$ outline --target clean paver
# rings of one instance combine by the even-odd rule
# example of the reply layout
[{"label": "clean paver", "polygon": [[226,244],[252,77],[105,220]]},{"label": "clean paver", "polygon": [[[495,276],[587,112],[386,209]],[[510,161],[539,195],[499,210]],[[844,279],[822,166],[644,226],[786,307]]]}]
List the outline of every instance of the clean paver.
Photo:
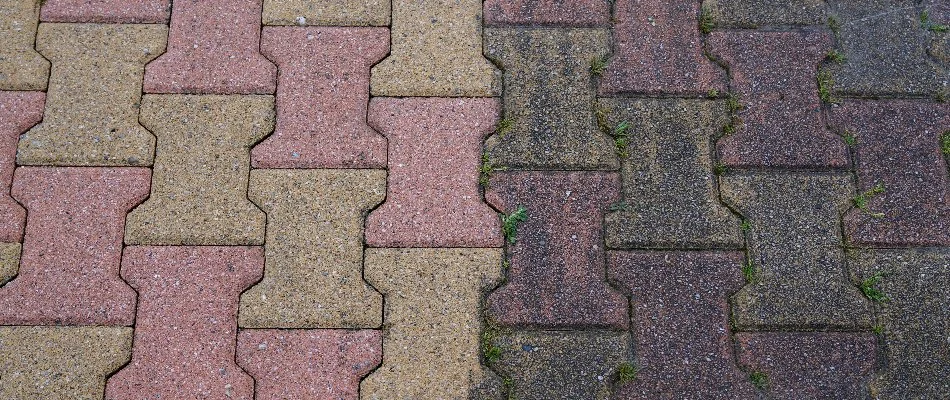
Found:
[{"label": "clean paver", "polygon": [[391,1],[386,0],[263,0],[263,25],[276,25],[337,26],[385,26],[390,25]]},{"label": "clean paver", "polygon": [[42,8],[40,16],[43,22],[96,23],[153,23],[164,24],[168,22],[171,8],[171,0],[41,0]]},{"label": "clean paver", "polygon": [[23,230],[26,214],[26,210],[9,195],[14,175],[17,144],[20,135],[42,119],[45,96],[43,92],[6,92],[0,91],[0,243],[19,243],[22,239]]},{"label": "clean paver", "polygon": [[774,26],[797,26],[822,25],[827,23],[828,13],[828,3],[823,0],[787,0],[779,2],[767,2],[759,0],[702,0],[702,8],[716,29],[753,29]]},{"label": "clean paver", "polygon": [[46,90],[50,67],[50,63],[34,49],[39,15],[40,0],[5,0],[0,6],[0,90]]}]

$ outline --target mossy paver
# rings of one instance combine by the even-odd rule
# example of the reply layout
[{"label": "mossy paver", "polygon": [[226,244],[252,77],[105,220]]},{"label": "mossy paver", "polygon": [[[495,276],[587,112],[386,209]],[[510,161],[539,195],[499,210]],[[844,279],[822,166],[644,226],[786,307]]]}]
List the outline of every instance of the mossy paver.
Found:
[{"label": "mossy paver", "polygon": [[492,164],[517,169],[552,169],[573,170],[596,169],[617,169],[619,165],[610,139],[597,129],[593,106],[596,92],[592,81],[591,60],[603,58],[608,52],[609,30],[602,29],[488,28],[485,33],[485,50],[487,55],[498,62],[504,71],[505,94],[503,98],[504,120],[510,121],[510,128],[492,135],[486,142]]},{"label": "mossy paver", "polygon": [[41,120],[44,106],[45,94],[41,92],[0,92],[0,243],[15,243],[21,241],[23,232],[26,214],[26,210],[10,196],[10,188],[12,184],[14,174],[17,143],[20,135]]},{"label": "mossy paver", "polygon": [[422,2],[414,0],[393,0],[392,5],[392,53],[372,69],[371,82],[371,92],[373,96],[476,97],[495,96],[500,94],[500,72],[482,54],[482,2],[478,0],[433,0]]},{"label": "mossy paver", "polygon": [[362,230],[364,214],[383,200],[385,193],[385,171],[381,170],[255,170],[251,172],[249,198],[268,214],[265,278],[241,296],[240,327],[261,328],[375,328],[382,324],[382,296],[362,280],[363,252]]},{"label": "mossy paver", "polygon": [[484,16],[486,24],[490,26],[525,26],[584,27],[605,26],[609,25],[611,16],[611,6],[607,0],[499,0],[485,0],[484,5]]},{"label": "mossy paver", "polygon": [[265,214],[247,198],[250,147],[272,131],[274,123],[274,96],[160,95],[146,95],[143,100],[141,120],[158,138],[151,195],[148,200],[129,214],[125,238],[127,244],[180,245],[257,245],[263,243],[265,234]]},{"label": "mossy paver", "polygon": [[252,165],[256,168],[384,168],[386,164],[386,139],[367,125],[367,106],[369,99],[369,68],[386,55],[389,48],[389,34],[385,28],[315,28],[265,27],[262,35],[262,53],[280,67],[276,98],[277,114],[275,132],[252,149]]},{"label": "mossy paver", "polygon": [[147,197],[149,186],[149,170],[145,168],[63,168],[19,167],[16,172],[12,191],[13,197],[26,207],[28,214],[18,276],[0,289],[0,325],[91,325],[130,326],[133,322],[137,294],[119,277],[119,270],[125,213]]},{"label": "mossy paver", "polygon": [[499,112],[499,103],[496,99],[482,98],[457,99],[453,98],[375,98],[370,101],[369,120],[371,125],[387,137],[389,144],[388,194],[385,202],[366,218],[366,244],[373,247],[500,247],[502,240],[497,214],[483,202],[479,193],[479,177],[481,142],[495,126]]},{"label": "mossy paver", "polygon": [[358,399],[359,380],[381,363],[381,335],[379,330],[334,330],[330,329],[294,330],[253,329],[240,331],[238,335],[237,354],[237,363],[255,378],[256,399],[331,399],[354,400]]},{"label": "mossy paver", "polygon": [[45,22],[116,23],[153,23],[164,24],[168,22],[171,9],[171,0],[42,0],[41,20]]},{"label": "mossy paver", "polygon": [[703,0],[702,8],[712,23],[715,29],[744,28],[766,28],[776,26],[797,26],[822,25],[827,23],[828,7],[827,2],[823,0],[795,0],[773,1],[751,0]]},{"label": "mossy paver", "polygon": [[386,308],[384,316],[383,365],[362,381],[360,389],[361,399],[453,399],[482,398],[478,394],[500,384],[499,378],[479,363],[481,322],[479,312],[483,292],[496,285],[501,278],[502,251],[498,249],[368,249],[366,255],[365,278],[384,294]]},{"label": "mossy paver", "polygon": [[128,361],[131,352],[132,328],[120,327],[57,327],[18,326],[14,327],[0,327],[0,380],[0,398],[11,400],[61,399],[90,400],[101,400],[106,377]]},{"label": "mossy paver", "polygon": [[[926,12],[927,22],[923,27],[930,30],[931,41],[927,52],[939,62],[942,62],[945,68],[950,68],[950,35],[947,34],[944,27],[950,27],[950,7],[946,7],[943,0],[924,0],[921,4],[923,9],[922,14]],[[937,92],[938,95],[946,96],[950,95],[950,89],[945,82],[943,90]],[[950,79],[949,75],[946,79]]]},{"label": "mossy paver", "polygon": [[106,399],[113,400],[151,398],[203,398],[251,400],[254,394],[254,380],[235,363],[238,302],[239,294],[261,278],[264,265],[263,249],[259,247],[225,246],[129,246],[123,251],[122,276],[139,293],[131,362],[109,379],[106,388]]},{"label": "mossy paver", "polygon": [[262,0],[178,0],[173,3],[168,39],[168,51],[152,62],[145,68],[144,89],[145,93],[226,94],[271,94],[275,93],[277,68],[260,53],[261,18]]},{"label": "mossy paver", "polygon": [[317,26],[385,26],[390,25],[391,1],[384,0],[263,0],[263,25],[294,25]]},{"label": "mossy paver", "polygon": [[38,24],[40,0],[5,0],[0,6],[0,90],[46,90],[50,67],[50,63],[34,49],[35,38]]},{"label": "mossy paver", "polygon": [[53,63],[43,122],[22,136],[18,146],[17,163],[21,165],[100,166],[139,166],[152,165],[155,137],[138,123],[138,117],[141,95],[143,66],[164,51],[167,27],[154,24],[76,24],[44,23],[38,28],[37,49]]},{"label": "mossy paver", "polygon": [[742,246],[739,219],[719,202],[716,177],[714,173],[712,143],[719,133],[719,127],[728,122],[724,104],[719,101],[667,99],[601,99],[598,104],[609,112],[608,123],[615,131],[621,129],[627,156],[622,159],[622,199],[611,206],[606,218],[606,243],[609,248],[738,248]]}]

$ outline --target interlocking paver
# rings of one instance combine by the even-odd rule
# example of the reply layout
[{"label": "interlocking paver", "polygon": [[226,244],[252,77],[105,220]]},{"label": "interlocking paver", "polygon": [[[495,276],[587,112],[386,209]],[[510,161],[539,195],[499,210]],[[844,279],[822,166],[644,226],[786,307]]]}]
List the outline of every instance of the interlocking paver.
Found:
[{"label": "interlocking paver", "polygon": [[591,75],[591,59],[604,57],[608,50],[609,31],[601,29],[491,28],[485,31],[486,54],[498,62],[504,71],[505,94],[503,98],[504,118],[512,125],[504,132],[497,132],[486,141],[492,164],[521,169],[615,169],[619,166],[612,141],[597,128],[593,107],[596,94]]},{"label": "interlocking paver", "polygon": [[483,291],[497,284],[501,277],[502,250],[498,249],[367,249],[365,278],[385,295],[385,322],[383,344],[383,365],[362,381],[360,393],[363,399],[450,399],[483,398],[480,393],[500,384],[497,377],[479,363],[480,304]]},{"label": "interlocking paver", "polygon": [[490,294],[487,301],[491,316],[503,324],[547,328],[564,328],[584,326],[623,328],[628,327],[627,300],[605,282],[605,257],[602,223],[605,208],[619,197],[619,175],[607,172],[587,172],[525,171],[499,173],[492,177],[486,196],[488,202],[509,215],[523,205],[528,218],[517,227],[514,243],[509,243],[510,263],[505,284]]},{"label": "interlocking paver", "polygon": [[73,167],[61,168],[21,167],[16,170],[12,191],[13,197],[22,203],[28,211],[19,275],[0,289],[0,325],[132,325],[137,295],[119,276],[122,236],[126,212],[146,198],[149,187],[149,170],[144,168],[87,168]]},{"label": "interlocking paver", "polygon": [[263,0],[263,25],[309,25],[332,26],[385,26],[390,25],[391,1],[383,0],[323,0],[319,1],[307,0]]},{"label": "interlocking paver", "polygon": [[367,105],[369,98],[369,68],[386,55],[389,47],[389,36],[386,28],[311,28],[265,27],[262,36],[262,53],[277,64],[280,70],[277,89],[277,124],[273,134],[252,149],[252,165],[257,168],[384,168],[386,164],[386,140],[367,125]]},{"label": "interlocking paver", "polygon": [[16,150],[19,136],[42,119],[45,94],[41,92],[0,92],[0,243],[18,243],[22,240],[23,226],[26,215],[25,209],[10,196],[10,189],[14,174]]},{"label": "interlocking paver", "polygon": [[868,382],[872,377],[876,360],[876,339],[869,333],[817,332],[740,333],[736,335],[739,362],[754,372],[764,373],[766,378],[766,391],[770,399],[857,399],[868,398]]},{"label": "interlocking paver", "polygon": [[632,382],[624,385],[614,394],[624,399],[692,398],[701,392],[704,399],[755,399],[755,389],[735,362],[730,334],[728,297],[744,284],[741,271],[743,256],[741,252],[669,252],[640,251],[636,252],[610,252],[608,258],[608,275],[632,294],[633,333],[637,357],[637,378]]},{"label": "interlocking paver", "polygon": [[[941,31],[940,26],[946,26],[950,25],[950,8],[945,5],[944,0],[924,0],[921,4],[923,9],[922,13],[926,12],[928,22],[932,24],[929,30],[931,31],[930,35],[932,39],[927,51],[929,55],[942,62],[945,67],[950,67],[950,36]],[[941,95],[946,96],[950,94],[945,84]]]},{"label": "interlocking paver", "polygon": [[0,398],[12,400],[61,399],[90,400],[101,400],[106,377],[127,362],[131,351],[132,329],[124,327],[49,327],[20,326],[16,327],[0,327],[0,381]]},{"label": "interlocking paver", "polygon": [[38,28],[37,49],[53,63],[43,122],[21,136],[16,162],[21,165],[106,166],[128,166],[151,165],[154,148],[155,137],[139,124],[138,117],[141,97],[142,67],[164,50],[167,27],[155,24],[76,24],[44,23]]},{"label": "interlocking paver", "polygon": [[277,70],[276,66],[259,53],[261,29],[262,0],[176,0],[173,4],[168,40],[168,51],[152,62],[145,68],[144,89],[145,93],[230,94],[271,94],[275,92]]},{"label": "interlocking paver", "polygon": [[775,26],[792,26],[821,25],[827,23],[828,6],[825,0],[796,0],[774,1],[750,0],[703,0],[702,9],[706,12],[716,28],[755,28]]},{"label": "interlocking paver", "polygon": [[473,97],[494,96],[500,94],[500,73],[482,54],[482,2],[478,0],[432,0],[423,2],[412,0],[392,0],[392,53],[372,69],[371,92],[373,96],[412,96],[443,97],[456,96]]},{"label": "interlocking paver", "polygon": [[130,246],[125,249],[122,264],[122,275],[139,293],[131,362],[109,379],[106,388],[106,400],[153,398],[183,399],[188,398],[253,399],[254,380],[235,364],[238,302],[239,294],[262,276],[264,257],[261,247],[185,246]]},{"label": "interlocking paver", "polygon": [[905,246],[950,245],[950,181],[946,162],[939,146],[940,136],[950,129],[950,104],[896,100],[892,101],[849,101],[832,111],[837,128],[856,138],[855,159],[859,193],[866,193],[881,184],[885,191],[866,196],[864,209],[856,208],[847,214],[844,219],[849,241],[860,245],[891,246]]},{"label": "interlocking paver", "polygon": [[0,6],[0,90],[46,90],[50,63],[34,49],[34,45],[39,15],[40,0],[5,0]]},{"label": "interlocking paver", "polygon": [[158,23],[163,24],[168,22],[171,6],[171,0],[42,0],[41,20],[45,22],[115,23]]},{"label": "interlocking paver", "polygon": [[14,277],[16,276],[18,270],[21,247],[20,243],[0,243],[0,285],[4,284]]},{"label": "interlocking paver", "polygon": [[739,114],[742,121],[736,127],[735,132],[720,139],[717,146],[723,162],[729,166],[752,167],[843,167],[848,165],[848,153],[844,142],[828,131],[822,114],[816,77],[816,69],[831,47],[830,33],[822,30],[804,30],[789,32],[757,31],[737,31],[715,32],[709,36],[709,44],[713,55],[721,58],[729,66],[733,89],[744,108]]},{"label": "interlocking paver", "polygon": [[604,76],[600,87],[601,93],[692,94],[704,94],[711,90],[722,91],[725,87],[725,71],[705,56],[698,23],[700,3],[694,0],[619,0],[614,3],[616,24],[614,30],[615,50],[610,63],[604,71]]},{"label": "interlocking paver", "polygon": [[388,193],[386,201],[368,216],[366,224],[366,243],[374,247],[499,247],[502,241],[497,214],[481,201],[479,193],[479,168],[482,140],[493,128],[498,117],[498,101],[493,99],[413,98],[373,98],[370,103],[369,120],[371,125],[386,136],[389,141]]},{"label": "interlocking paver", "polygon": [[247,199],[250,147],[271,132],[274,122],[274,98],[270,96],[242,96],[146,95],[143,99],[141,122],[158,137],[151,195],[148,200],[129,214],[125,239],[127,244],[203,245],[257,245],[263,243],[265,234],[265,214]]},{"label": "interlocking paver", "polygon": [[534,26],[545,25],[561,27],[581,27],[604,26],[609,25],[611,16],[611,7],[607,0],[571,0],[567,1],[547,0],[485,0],[484,5],[484,17],[486,24],[490,26],[519,25],[527,25]]},{"label": "interlocking paver", "polygon": [[748,243],[752,266],[755,270],[751,282],[733,297],[734,319],[739,329],[784,327],[793,328],[818,327],[866,328],[871,325],[869,304],[846,278],[839,216],[845,211],[852,193],[851,178],[847,173],[815,173],[789,172],[785,173],[749,173],[725,177],[721,181],[722,198],[749,221]]},{"label": "interlocking paver", "polygon": [[268,214],[265,278],[241,296],[240,327],[269,328],[342,328],[379,327],[382,322],[382,296],[362,281],[363,252],[362,227],[365,213],[384,199],[386,171],[380,170],[252,170],[249,197]]},{"label": "interlocking paver", "polygon": [[739,248],[742,244],[739,219],[719,202],[713,163],[712,141],[719,133],[718,127],[727,122],[724,106],[719,102],[704,100],[652,99],[600,99],[601,106],[611,111],[608,120],[613,127],[625,122],[629,124],[627,143],[629,156],[622,160],[621,174],[623,185],[621,203],[613,206],[606,216],[606,244],[610,248]]},{"label": "interlocking paver", "polygon": [[253,330],[240,330],[238,336],[237,363],[255,378],[255,391],[257,399],[299,399],[354,400],[358,399],[359,380],[379,364],[381,360],[381,336],[379,331],[373,330],[350,331],[346,330]]}]

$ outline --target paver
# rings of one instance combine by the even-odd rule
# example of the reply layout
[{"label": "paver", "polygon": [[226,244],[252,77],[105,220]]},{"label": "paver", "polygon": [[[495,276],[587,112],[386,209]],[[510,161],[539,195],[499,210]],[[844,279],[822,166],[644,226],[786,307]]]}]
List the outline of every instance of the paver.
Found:
[{"label": "paver", "polygon": [[796,0],[774,1],[750,0],[703,0],[702,9],[712,21],[715,28],[766,28],[772,26],[797,26],[818,25],[827,24],[828,5],[826,1],[820,0]]},{"label": "paver", "polygon": [[543,25],[561,27],[569,26],[576,27],[609,26],[611,16],[611,7],[607,0],[572,0],[566,1],[544,0],[485,0],[484,5],[484,18],[487,26],[539,26]]},{"label": "paver", "polygon": [[25,209],[10,196],[10,188],[13,181],[17,143],[20,134],[39,122],[42,117],[45,94],[41,92],[0,92],[0,243],[17,243],[21,242],[26,214]]},{"label": "paver", "polygon": [[839,218],[848,206],[852,192],[850,176],[845,173],[776,172],[772,173],[746,173],[722,178],[720,187],[723,199],[749,221],[748,240],[752,281],[733,297],[733,316],[739,329],[774,328],[803,328],[830,327],[867,329],[870,325],[870,306],[857,289],[847,281]]},{"label": "paver", "polygon": [[127,244],[204,245],[262,245],[265,235],[265,214],[247,199],[250,147],[271,132],[274,122],[274,98],[270,96],[242,96],[146,95],[143,100],[141,122],[158,137],[151,195],[148,200],[129,214],[125,239]]},{"label": "paver", "polygon": [[950,301],[946,289],[950,283],[950,250],[943,248],[863,250],[856,252],[851,260],[858,282],[868,282],[869,286],[884,296],[886,300],[876,303],[877,324],[882,333],[885,368],[871,383],[871,390],[875,398],[940,398],[950,393],[950,380],[940,378],[950,376],[950,365],[948,361],[947,334],[950,330]]},{"label": "paver", "polygon": [[749,167],[843,167],[848,165],[848,153],[844,142],[828,131],[822,115],[815,69],[831,48],[830,34],[823,30],[787,31],[738,31],[714,32],[709,37],[710,52],[721,59],[729,66],[734,94],[738,96],[743,109],[737,113],[741,118],[735,132],[720,139],[717,146],[722,162],[728,166]]},{"label": "paver", "polygon": [[740,252],[692,252],[627,251],[608,253],[608,275],[632,295],[632,323],[638,370],[635,381],[623,385],[615,394],[624,399],[693,398],[699,394],[706,399],[755,399],[755,389],[735,362],[730,332],[728,297],[744,285],[741,270],[744,255]]},{"label": "paver", "polygon": [[499,173],[493,176],[486,197],[489,203],[508,215],[524,206],[526,219],[517,226],[517,232],[509,238],[510,267],[507,272],[507,282],[488,296],[487,303],[490,315],[502,324],[538,328],[603,327],[626,328],[629,322],[626,299],[605,282],[605,258],[602,223],[604,210],[619,197],[619,177],[617,173],[593,172],[522,171]]},{"label": "paver", "polygon": [[235,364],[238,302],[239,294],[262,277],[264,258],[261,247],[215,246],[130,246],[125,249],[122,264],[122,275],[139,293],[131,362],[109,379],[106,388],[106,400],[153,398],[178,398],[253,399],[254,380]]},{"label": "paver", "polygon": [[376,328],[382,323],[382,296],[362,280],[363,254],[362,227],[365,213],[382,201],[385,193],[385,170],[252,170],[249,197],[268,214],[265,278],[242,295],[239,321],[240,327],[269,328]]},{"label": "paver", "polygon": [[498,378],[479,363],[480,308],[483,292],[497,284],[501,277],[502,253],[500,249],[368,249],[366,255],[365,278],[385,295],[383,365],[362,381],[360,391],[362,399],[450,399],[483,398],[501,383]]},{"label": "paver", "polygon": [[122,327],[57,327],[17,326],[13,327],[0,327],[0,359],[4,360],[0,365],[0,398],[11,400],[55,399],[102,400],[106,377],[128,361],[131,352],[132,328]]},{"label": "paver", "polygon": [[46,90],[50,63],[34,49],[34,45],[39,16],[40,0],[5,0],[0,6],[0,90]]},{"label": "paver", "polygon": [[255,378],[255,390],[257,399],[280,399],[301,398],[319,400],[358,400],[359,380],[379,364],[381,360],[381,336],[378,330],[362,330],[358,331],[322,329],[318,330],[245,330],[238,333],[237,363]]},{"label": "paver", "polygon": [[388,138],[389,144],[388,194],[385,202],[366,218],[366,244],[375,247],[499,247],[502,241],[496,212],[482,202],[479,192],[479,168],[482,140],[493,129],[498,117],[499,102],[494,99],[414,98],[375,98],[370,101],[369,114],[370,124]]},{"label": "paver", "polygon": [[386,164],[386,140],[367,125],[367,104],[369,100],[369,73],[371,66],[387,54],[389,46],[388,30],[384,28],[312,28],[264,27],[262,39],[262,53],[277,64],[280,69],[277,91],[277,112],[275,133],[252,149],[252,165],[256,168],[384,168]]},{"label": "paver", "polygon": [[309,25],[332,26],[385,26],[390,25],[391,1],[383,0],[324,0],[320,1],[306,0],[263,0],[263,25]]},{"label": "paver", "polygon": [[[950,177],[939,143],[944,132],[950,131],[950,104],[893,100],[889,101],[849,101],[834,109],[833,115],[837,128],[856,139],[855,161],[858,178],[858,190],[866,204],[849,212],[844,219],[849,241],[858,245],[891,246],[909,246],[950,245]],[[878,184],[884,192],[873,193]]]},{"label": "paver", "polygon": [[[945,66],[950,66],[950,36],[941,31],[941,27],[950,24],[950,7],[946,7],[943,0],[925,0],[920,3],[923,9],[922,13],[926,12],[927,20],[931,27],[929,27],[931,40],[927,51],[929,55]],[[945,84],[943,90],[937,93],[945,97],[950,94],[950,89]]]},{"label": "paver", "polygon": [[600,106],[610,111],[608,119],[610,126],[628,124],[626,145],[628,156],[622,159],[621,175],[623,184],[621,202],[612,206],[606,217],[606,243],[609,248],[736,248],[743,246],[738,218],[719,202],[713,163],[712,142],[718,134],[718,127],[727,122],[725,108],[721,102],[704,100],[664,99],[600,99]]},{"label": "paver", "polygon": [[613,31],[615,44],[614,54],[604,72],[600,87],[601,93],[615,94],[623,93],[697,95],[713,90],[722,91],[725,87],[725,71],[704,55],[699,28],[700,2],[693,0],[619,0],[614,3],[616,24]]},{"label": "paver", "polygon": [[73,24],[45,23],[40,25],[37,36],[37,49],[53,63],[43,122],[26,133],[19,142],[17,163],[21,165],[100,166],[127,166],[152,165],[155,137],[139,124],[138,117],[141,97],[142,67],[164,50],[167,27],[154,24]]},{"label": "paver", "polygon": [[615,169],[619,167],[612,141],[597,128],[593,107],[596,93],[591,81],[591,59],[604,57],[608,50],[608,30],[601,29],[490,28],[485,31],[486,54],[500,64],[504,72],[505,95],[503,99],[504,117],[511,125],[509,129],[492,135],[486,142],[492,164],[517,169]]},{"label": "paver", "polygon": [[753,372],[765,374],[765,390],[770,399],[857,399],[868,398],[868,383],[873,376],[876,359],[876,339],[869,333],[825,332],[776,332],[772,333],[740,333],[736,335],[739,362]]},{"label": "paver", "polygon": [[41,20],[45,22],[115,23],[155,23],[164,24],[168,22],[171,6],[171,0],[42,0]]},{"label": "paver", "polygon": [[276,86],[277,67],[258,52],[260,45],[262,0],[177,0],[173,3],[168,40],[168,51],[152,62],[145,68],[144,89],[145,93],[228,94],[273,94]]},{"label": "paver", "polygon": [[478,0],[436,0],[421,2],[413,0],[393,0],[392,5],[392,50],[390,55],[372,69],[371,92],[373,96],[477,97],[500,95],[500,73],[482,54],[482,2]]},{"label": "paver", "polygon": [[147,197],[149,186],[149,170],[145,168],[87,168],[73,167],[61,168],[19,167],[16,172],[12,191],[13,197],[26,207],[28,214],[18,276],[0,289],[0,325],[89,325],[130,326],[133,321],[137,294],[119,276],[119,270],[125,213]]},{"label": "paver", "polygon": [[21,243],[0,243],[0,285],[4,284],[16,276],[18,271],[19,264],[19,260],[21,253]]}]

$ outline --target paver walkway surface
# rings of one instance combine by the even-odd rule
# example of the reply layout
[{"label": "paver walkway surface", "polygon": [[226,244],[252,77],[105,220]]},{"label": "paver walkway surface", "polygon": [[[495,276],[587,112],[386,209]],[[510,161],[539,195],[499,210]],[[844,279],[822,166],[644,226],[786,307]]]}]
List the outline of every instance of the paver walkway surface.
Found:
[{"label": "paver walkway surface", "polygon": [[540,399],[949,400],[950,388],[950,1],[932,0],[1,0],[0,5],[0,400]]}]

